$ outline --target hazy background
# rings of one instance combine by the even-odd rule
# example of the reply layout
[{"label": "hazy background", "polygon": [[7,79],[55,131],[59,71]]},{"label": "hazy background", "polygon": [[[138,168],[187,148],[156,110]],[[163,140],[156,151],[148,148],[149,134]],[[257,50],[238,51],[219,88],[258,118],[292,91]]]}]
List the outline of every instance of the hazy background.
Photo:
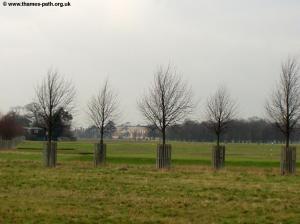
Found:
[{"label": "hazy background", "polygon": [[89,126],[85,113],[86,103],[102,84],[106,76],[119,94],[123,115],[120,122],[130,121],[135,124],[143,120],[137,109],[136,102],[139,97],[148,87],[158,66],[171,64],[176,66],[178,70],[193,87],[196,99],[200,99],[199,108],[194,116],[200,119],[207,96],[214,92],[218,85],[226,85],[239,105],[240,117],[263,116],[265,101],[277,80],[280,72],[280,63],[290,55],[300,55],[300,1],[296,0],[210,0],[204,1],[155,0],[71,0],[72,6],[63,8],[55,7],[4,7],[1,2],[0,13],[0,112],[6,112],[11,106],[24,105],[32,101],[35,87],[45,75],[50,67],[58,68],[60,72],[73,81],[77,89],[77,113],[75,121],[76,126]]}]

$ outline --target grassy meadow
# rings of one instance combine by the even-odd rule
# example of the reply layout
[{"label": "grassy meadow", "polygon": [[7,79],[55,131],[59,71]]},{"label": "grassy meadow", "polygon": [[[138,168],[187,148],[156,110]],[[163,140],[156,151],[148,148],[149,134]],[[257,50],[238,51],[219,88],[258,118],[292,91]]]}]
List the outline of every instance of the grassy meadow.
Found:
[{"label": "grassy meadow", "polygon": [[156,142],[112,141],[108,142],[107,151],[107,164],[103,167],[93,168],[93,144],[87,141],[75,142],[58,142],[58,164],[56,168],[52,169],[41,167],[41,153],[42,143],[25,141],[15,149],[0,151],[0,223],[300,223],[300,181],[299,172],[293,176],[279,176],[279,159],[280,145],[262,144],[226,144],[226,169],[215,173],[210,167],[210,151],[211,143],[172,142],[172,169],[168,171],[160,171],[155,169],[155,155]]}]

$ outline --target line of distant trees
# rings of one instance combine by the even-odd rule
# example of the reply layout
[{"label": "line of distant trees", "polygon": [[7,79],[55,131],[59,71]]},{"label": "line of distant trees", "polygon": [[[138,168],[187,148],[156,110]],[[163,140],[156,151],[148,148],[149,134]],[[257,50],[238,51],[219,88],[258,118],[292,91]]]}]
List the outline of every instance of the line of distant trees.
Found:
[{"label": "line of distant trees", "polygon": [[[285,141],[283,137],[279,130],[275,126],[275,125],[262,118],[254,117],[247,119],[236,119],[231,122],[231,128],[227,130],[228,131],[221,136],[221,142],[242,142],[268,143],[272,142],[276,143]],[[170,127],[167,131],[169,140],[190,141],[197,141],[210,142],[215,141],[215,134],[207,129],[207,125],[205,121],[201,122],[189,120],[187,120],[181,124],[175,125]],[[300,131],[296,130],[292,136],[292,141],[300,141]],[[151,137],[159,137],[159,134],[149,127],[150,132],[149,133]]]},{"label": "line of distant trees", "polygon": [[[246,119],[236,119],[231,122],[231,128],[227,132],[222,135],[220,140],[223,142],[250,143],[280,143],[284,142],[284,138],[281,133],[276,127],[275,124],[270,123],[265,119],[257,117],[254,117]],[[202,122],[190,120],[186,120],[181,124],[170,126],[167,130],[167,140],[188,141],[192,141],[211,142],[215,141],[215,134],[208,130],[206,122]],[[74,135],[79,138],[99,138],[99,132],[97,127],[91,126],[87,128],[74,129]],[[156,139],[161,137],[160,132],[156,130],[153,126],[147,126],[148,131],[146,137],[149,139]],[[111,138],[113,133],[116,129],[116,125],[111,121],[109,127],[105,134],[104,138]],[[300,130],[297,129],[292,136],[291,140],[294,142],[300,142]]]},{"label": "line of distant trees", "polygon": [[[275,125],[262,118],[257,117],[253,117],[248,119],[236,119],[232,121],[230,129],[220,137],[222,142],[243,142],[266,143],[274,142],[275,143],[283,142],[284,139],[281,133],[275,126]],[[190,141],[196,141],[211,142],[215,140],[215,134],[208,130],[207,125],[205,121],[202,122],[190,120],[186,120],[181,124],[173,125],[167,129],[167,140]],[[28,127],[32,126],[37,127],[44,127],[40,124],[38,124],[37,118],[28,118],[29,114],[21,115],[16,112],[11,111],[0,118],[0,138],[5,139],[12,139],[15,137],[22,135],[27,135],[24,132],[24,127]],[[65,112],[63,112],[57,124],[57,126],[55,138],[63,137],[94,138],[99,138],[99,132],[97,128],[93,126],[86,128],[71,130],[71,124],[72,116]],[[105,133],[105,138],[110,138],[116,129],[116,125],[112,122],[110,122]],[[151,126],[148,126],[148,136],[150,139],[159,138],[161,134]],[[300,142],[300,130],[297,128],[291,137],[292,142]]]}]

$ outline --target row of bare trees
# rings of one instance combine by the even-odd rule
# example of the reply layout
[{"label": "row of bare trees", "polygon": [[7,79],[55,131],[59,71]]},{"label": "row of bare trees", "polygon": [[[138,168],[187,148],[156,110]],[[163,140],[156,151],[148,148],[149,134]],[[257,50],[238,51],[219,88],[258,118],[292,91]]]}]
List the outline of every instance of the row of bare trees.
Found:
[{"label": "row of bare trees", "polygon": [[[168,67],[166,70],[160,69],[156,74],[153,85],[144,97],[139,104],[140,109],[146,119],[160,131],[163,139],[162,144],[157,150],[163,152],[156,155],[166,158],[160,158],[163,160],[170,160],[170,146],[166,146],[165,142],[166,134],[166,128],[178,122],[187,116],[193,109],[192,97],[191,91],[178,75]],[[300,93],[299,70],[299,65],[295,58],[289,58],[282,65],[281,73],[279,82],[273,94],[266,104],[266,110],[271,121],[273,121],[285,137],[285,145],[282,149],[281,156],[281,172],[282,174],[295,172],[296,162],[296,151],[295,147],[290,147],[290,138],[292,133],[299,124],[300,114]],[[220,136],[228,127],[230,123],[236,115],[237,109],[236,103],[232,99],[225,88],[221,86],[217,92],[208,99],[206,112],[207,118],[207,126],[217,135],[217,144],[214,148],[212,161],[214,168],[219,168],[224,165],[225,157],[225,150],[224,146],[220,146]],[[167,168],[171,162],[165,161]],[[157,166],[161,167],[160,162]]]},{"label": "row of bare trees", "polygon": [[[192,90],[188,85],[176,72],[176,71],[169,66],[165,69],[161,67],[155,75],[154,82],[148,91],[138,103],[140,111],[150,124],[157,128],[160,132],[162,137],[162,144],[159,144],[157,148],[157,168],[169,168],[171,164],[171,145],[166,144],[166,132],[167,128],[184,120],[190,114],[191,114],[195,106],[192,100]],[[225,87],[220,87],[217,92],[208,99],[206,114],[208,122],[206,123],[208,128],[216,134],[217,138],[217,151],[219,152],[220,145],[219,144],[221,135],[226,129],[235,116],[236,110],[236,103],[233,101]],[[219,156],[223,157],[225,156],[221,155]]]},{"label": "row of bare trees", "polygon": [[[149,124],[155,127],[161,133],[162,143],[158,145],[157,152],[157,166],[160,168],[169,168],[171,159],[171,145],[166,143],[166,131],[168,127],[179,123],[192,113],[195,108],[192,91],[188,84],[182,78],[171,66],[165,68],[160,67],[155,74],[153,83],[145,94],[138,102],[139,109]],[[286,140],[285,149],[289,149],[290,135],[298,124],[300,119],[299,78],[299,67],[295,59],[288,59],[282,66],[281,78],[275,92],[269,100],[266,107],[269,117],[273,120],[284,135]],[[49,70],[47,76],[41,84],[36,90],[37,99],[34,105],[39,112],[47,131],[48,141],[48,145],[46,149],[50,150],[50,146],[52,141],[54,121],[58,111],[65,110],[72,111],[74,104],[75,88],[71,83],[60,77],[57,71]],[[98,127],[100,134],[99,146],[95,146],[95,156],[101,157],[96,161],[96,165],[105,161],[106,147],[104,143],[103,138],[106,127],[118,114],[118,97],[106,80],[96,95],[92,97],[88,104],[88,114],[94,126]],[[228,91],[224,86],[217,90],[215,94],[211,95],[207,101],[206,109],[207,127],[216,134],[216,146],[217,154],[219,153],[219,160],[224,160],[225,152],[219,152],[225,150],[220,145],[220,136],[227,130],[237,111],[237,104],[231,97]]]},{"label": "row of bare trees", "polygon": [[[157,147],[164,151],[168,148],[171,150],[170,146],[166,146],[166,131],[169,126],[174,125],[186,118],[190,114],[194,108],[192,100],[192,91],[186,82],[184,82],[174,69],[169,66],[165,69],[160,66],[154,77],[154,81],[148,92],[139,100],[138,105],[140,110],[148,122],[153,125],[160,131],[162,138],[162,144]],[[36,100],[32,105],[32,113],[36,116],[40,118],[47,132],[47,143],[44,148],[45,154],[45,163],[49,166],[55,166],[55,164],[50,164],[55,160],[56,153],[51,149],[57,147],[53,141],[53,133],[55,126],[55,122],[60,111],[72,111],[74,104],[75,89],[72,83],[62,78],[57,71],[49,70],[44,80],[36,89]],[[116,118],[118,114],[118,101],[117,96],[106,80],[96,95],[92,97],[88,104],[88,115],[94,126],[98,128],[100,133],[100,143],[95,145],[95,158],[95,164],[101,163],[105,161],[106,147],[103,140],[104,133],[109,122]],[[213,96],[208,101],[208,105],[207,115],[209,119],[208,125],[217,135],[217,144],[218,146],[221,133],[225,130],[228,124],[234,115],[235,106],[225,88],[222,88]],[[172,152],[167,151],[162,153],[163,155],[168,154],[168,161]]]}]

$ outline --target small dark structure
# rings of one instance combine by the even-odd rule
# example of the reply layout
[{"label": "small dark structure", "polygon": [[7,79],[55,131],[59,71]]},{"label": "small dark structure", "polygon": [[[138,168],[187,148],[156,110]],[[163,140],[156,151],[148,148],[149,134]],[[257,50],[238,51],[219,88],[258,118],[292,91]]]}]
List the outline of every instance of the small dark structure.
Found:
[{"label": "small dark structure", "polygon": [[41,141],[47,140],[46,139],[46,134],[45,129],[38,127],[24,127],[24,135],[26,140]]}]

